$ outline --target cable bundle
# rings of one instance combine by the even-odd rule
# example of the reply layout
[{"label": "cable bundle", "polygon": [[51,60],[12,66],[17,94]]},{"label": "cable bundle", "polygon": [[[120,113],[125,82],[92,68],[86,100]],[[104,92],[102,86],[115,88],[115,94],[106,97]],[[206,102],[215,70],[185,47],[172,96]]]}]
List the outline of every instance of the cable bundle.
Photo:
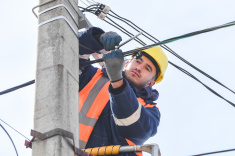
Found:
[{"label": "cable bundle", "polygon": [[[138,32],[142,31],[144,37],[155,43],[155,44],[150,45],[146,46],[146,42],[145,44],[141,39],[137,38],[135,40],[143,46],[145,46],[145,48],[159,45],[160,46],[166,50],[185,63],[202,74],[208,78],[213,81],[235,94],[235,92],[214,78],[208,74],[192,64],[188,61],[179,55],[174,51],[170,48],[164,44],[175,41],[181,39],[194,36],[203,33],[216,30],[222,28],[228,27],[234,25],[235,25],[235,22],[232,22],[224,24],[219,26],[206,29],[190,33],[176,37],[171,38],[163,41],[162,42],[144,30],[139,27],[135,24],[129,20],[118,15],[113,11],[111,9],[107,12],[103,12],[104,8],[110,8],[103,4],[97,3],[93,3],[93,4],[87,7],[88,8],[79,7],[82,11],[83,12],[88,12],[93,14],[99,17],[100,15],[104,16],[102,20],[103,20],[107,23],[113,26],[125,34],[130,37],[131,37],[135,36],[127,30],[125,28],[118,24],[110,18],[107,16],[110,16],[125,23],[133,29]],[[200,83],[210,91],[217,96],[223,99],[233,106],[235,107],[235,104],[231,102],[203,83],[197,78],[189,72],[181,67],[170,61],[168,61],[172,66],[189,76]],[[99,61],[99,60],[94,61],[94,63],[100,62]],[[105,20],[106,17],[109,21]],[[127,54],[123,55],[127,57]],[[132,51],[128,52],[131,53]]]}]

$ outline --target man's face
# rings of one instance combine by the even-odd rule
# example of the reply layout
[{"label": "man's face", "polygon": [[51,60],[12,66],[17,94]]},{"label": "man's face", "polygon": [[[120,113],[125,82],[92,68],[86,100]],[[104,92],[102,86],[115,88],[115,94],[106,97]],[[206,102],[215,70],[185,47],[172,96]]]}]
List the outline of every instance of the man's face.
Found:
[{"label": "man's face", "polygon": [[133,59],[131,62],[127,62],[124,69],[124,77],[126,78],[130,85],[136,87],[137,89],[141,89],[145,87],[145,86],[152,85],[152,87],[155,83],[154,78],[156,74],[156,69],[154,65],[147,57],[143,56],[139,59]]}]

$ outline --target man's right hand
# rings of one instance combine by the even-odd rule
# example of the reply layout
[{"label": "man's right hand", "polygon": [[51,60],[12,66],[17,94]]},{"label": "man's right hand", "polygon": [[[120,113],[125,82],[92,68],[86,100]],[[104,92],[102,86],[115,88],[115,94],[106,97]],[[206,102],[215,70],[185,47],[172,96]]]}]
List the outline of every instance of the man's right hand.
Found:
[{"label": "man's right hand", "polygon": [[103,45],[105,50],[107,51],[114,50],[116,45],[117,47],[122,40],[121,36],[119,35],[115,32],[109,31],[111,32],[107,32],[103,34],[100,36],[100,40]]}]

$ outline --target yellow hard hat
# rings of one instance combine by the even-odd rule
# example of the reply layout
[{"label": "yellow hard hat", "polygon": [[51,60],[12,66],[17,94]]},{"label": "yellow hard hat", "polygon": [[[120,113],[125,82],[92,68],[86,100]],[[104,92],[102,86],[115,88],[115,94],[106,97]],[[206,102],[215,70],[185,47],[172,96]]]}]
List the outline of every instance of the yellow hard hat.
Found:
[{"label": "yellow hard hat", "polygon": [[[168,64],[168,59],[167,57],[161,48],[157,46],[154,47],[140,51],[140,53],[144,52],[148,54],[152,59],[149,60],[152,61],[156,68],[157,70],[159,67],[160,72],[160,74],[159,72],[155,81],[157,83],[159,83],[163,78],[167,68]],[[157,63],[158,67],[156,67],[156,63]],[[134,55],[134,53],[132,56],[133,59]],[[155,62],[153,62],[154,60]]]}]

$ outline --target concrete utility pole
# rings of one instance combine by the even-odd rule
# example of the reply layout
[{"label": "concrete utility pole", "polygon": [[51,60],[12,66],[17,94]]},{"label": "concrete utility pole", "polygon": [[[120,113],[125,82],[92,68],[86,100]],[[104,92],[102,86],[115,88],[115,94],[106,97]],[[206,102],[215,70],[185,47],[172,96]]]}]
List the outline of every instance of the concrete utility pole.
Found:
[{"label": "concrete utility pole", "polygon": [[[77,22],[78,24],[78,15],[74,10],[78,11],[78,0],[55,0],[40,7],[39,12],[43,11],[54,6],[60,5],[60,6],[48,11],[44,12],[39,15],[38,41],[37,54],[36,87],[34,121],[34,130],[43,133],[59,128],[70,132],[74,134],[75,143],[78,148],[78,136],[78,92],[79,88],[78,73],[78,66],[79,61],[78,56],[78,50],[79,44],[78,39],[74,32],[78,32]],[[72,140],[58,135],[44,140],[34,139],[32,146],[32,156],[70,156],[74,155],[72,144]],[[44,3],[51,0],[39,0],[39,4]],[[76,21],[72,17],[69,12],[73,15]],[[70,6],[71,3],[75,10]],[[47,20],[56,19],[52,21]]]}]

